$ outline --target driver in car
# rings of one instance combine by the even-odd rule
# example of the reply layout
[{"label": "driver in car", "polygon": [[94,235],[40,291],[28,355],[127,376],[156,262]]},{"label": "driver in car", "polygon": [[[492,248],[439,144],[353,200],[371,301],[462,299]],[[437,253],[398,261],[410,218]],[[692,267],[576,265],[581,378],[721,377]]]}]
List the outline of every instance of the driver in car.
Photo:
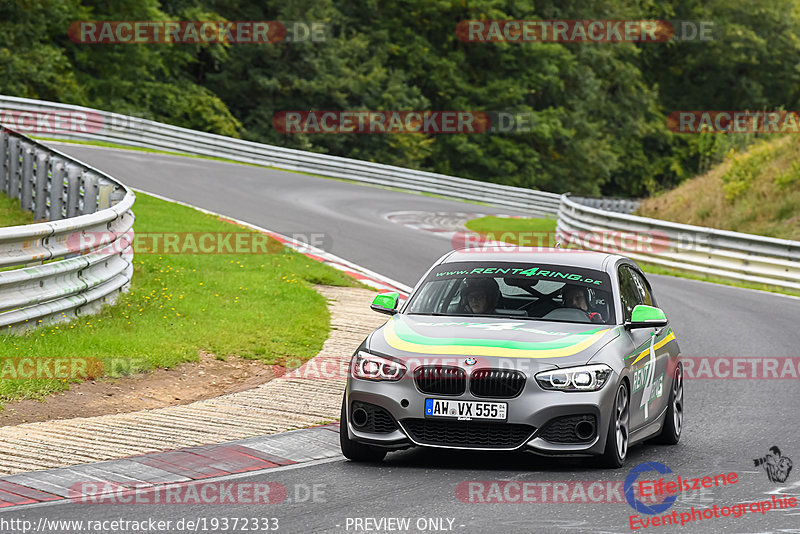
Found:
[{"label": "driver in car", "polygon": [[565,307],[576,308],[586,312],[590,320],[595,323],[602,323],[603,319],[600,313],[591,311],[590,313],[588,303],[590,299],[588,289],[581,286],[573,285],[565,285],[562,290],[562,298]]},{"label": "driver in car", "polygon": [[480,314],[490,314],[494,312],[500,296],[499,284],[492,278],[476,278],[467,281],[463,294],[465,303],[464,308],[467,313]]}]

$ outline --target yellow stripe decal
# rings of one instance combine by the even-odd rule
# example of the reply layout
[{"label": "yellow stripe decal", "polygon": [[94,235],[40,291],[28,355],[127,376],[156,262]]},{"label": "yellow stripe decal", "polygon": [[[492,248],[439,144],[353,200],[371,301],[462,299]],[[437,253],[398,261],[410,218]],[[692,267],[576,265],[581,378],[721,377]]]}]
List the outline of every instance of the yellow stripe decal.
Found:
[{"label": "yellow stripe decal", "polygon": [[[663,340],[655,344],[654,349],[657,350],[662,347],[670,341],[675,339],[674,332],[670,332]],[[647,355],[649,354],[649,346],[644,350],[642,351],[632,363],[631,365],[635,365],[639,361]]]}]

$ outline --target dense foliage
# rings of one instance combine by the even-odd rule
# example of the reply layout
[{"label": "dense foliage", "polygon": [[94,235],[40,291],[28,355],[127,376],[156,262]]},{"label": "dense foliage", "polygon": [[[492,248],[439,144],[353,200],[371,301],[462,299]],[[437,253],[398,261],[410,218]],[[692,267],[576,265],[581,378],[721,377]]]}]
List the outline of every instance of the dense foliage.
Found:
[{"label": "dense foliage", "polygon": [[[178,125],[270,143],[550,191],[595,194],[640,195],[675,185],[727,151],[728,143],[698,135],[677,135],[666,129],[665,116],[672,110],[731,110],[796,109],[800,95],[800,9],[794,0],[506,0],[261,0],[257,2],[222,0],[8,0],[0,3],[0,93],[77,104],[143,116]],[[273,114],[283,110],[426,110],[534,111],[533,131],[521,133],[440,135],[370,135],[281,134],[273,128]],[[75,20],[248,20],[315,21],[327,23],[326,40],[269,44],[79,44],[68,39],[68,27]],[[658,43],[473,43],[460,41],[455,32],[458,21],[476,19],[677,19],[713,22],[713,40]]]}]

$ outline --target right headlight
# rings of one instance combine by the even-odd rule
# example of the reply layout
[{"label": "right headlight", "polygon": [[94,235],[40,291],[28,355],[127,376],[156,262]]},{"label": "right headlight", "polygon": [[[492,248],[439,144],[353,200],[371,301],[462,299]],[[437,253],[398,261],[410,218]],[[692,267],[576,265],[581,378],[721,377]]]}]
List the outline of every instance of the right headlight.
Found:
[{"label": "right headlight", "polygon": [[536,381],[543,389],[569,392],[592,391],[596,391],[602,388],[608,380],[612,373],[612,369],[607,364],[593,364],[587,365],[539,372],[535,376]]},{"label": "right headlight", "polygon": [[354,356],[351,363],[351,376],[359,379],[377,381],[396,381],[403,377],[406,371],[406,367],[400,362],[387,358],[368,353],[364,351],[358,351]]}]

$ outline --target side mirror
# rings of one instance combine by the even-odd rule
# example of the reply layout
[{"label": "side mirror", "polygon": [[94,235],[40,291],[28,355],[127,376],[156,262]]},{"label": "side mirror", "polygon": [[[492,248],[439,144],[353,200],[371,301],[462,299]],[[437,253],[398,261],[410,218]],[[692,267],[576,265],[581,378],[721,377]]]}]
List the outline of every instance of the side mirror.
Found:
[{"label": "side mirror", "polygon": [[656,307],[644,305],[638,305],[633,308],[631,322],[625,323],[625,327],[629,329],[642,328],[656,328],[666,326],[668,323],[667,317],[661,309]]},{"label": "side mirror", "polygon": [[380,294],[375,297],[371,305],[371,310],[388,315],[393,315],[397,313],[397,307],[399,298],[399,294],[395,291],[390,293]]}]

